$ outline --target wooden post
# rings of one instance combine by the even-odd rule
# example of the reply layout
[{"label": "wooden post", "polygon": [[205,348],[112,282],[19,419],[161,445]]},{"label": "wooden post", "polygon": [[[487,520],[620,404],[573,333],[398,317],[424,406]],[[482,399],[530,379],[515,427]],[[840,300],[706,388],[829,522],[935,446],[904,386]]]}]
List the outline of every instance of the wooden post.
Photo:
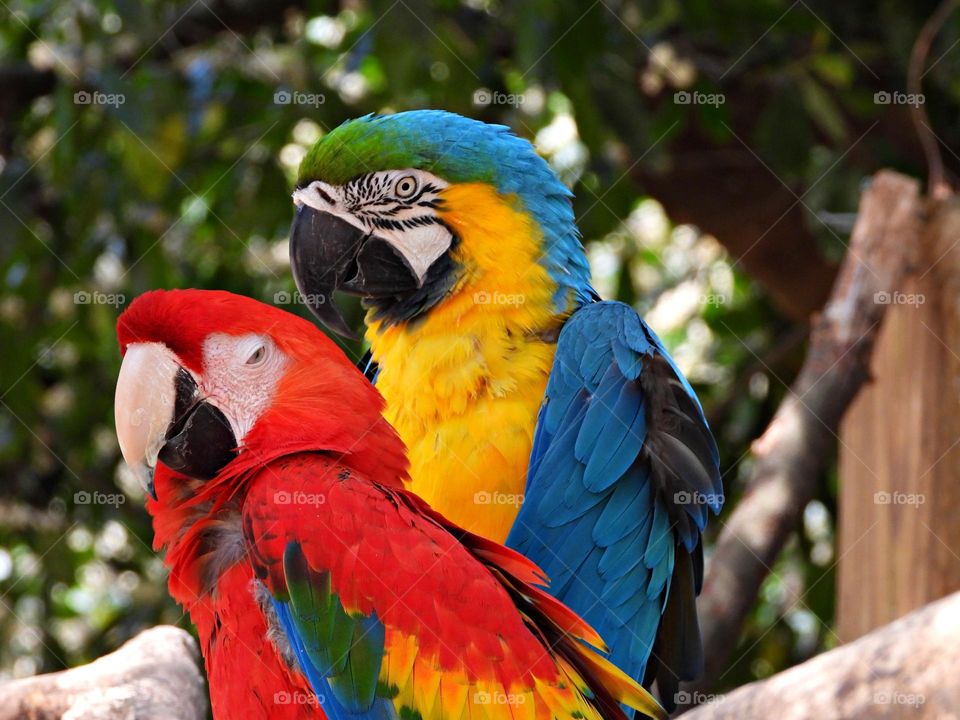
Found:
[{"label": "wooden post", "polygon": [[840,496],[837,632],[842,640],[850,641],[918,607],[960,589],[960,201],[951,197],[937,206],[922,233],[903,284],[877,300],[891,302],[872,357],[873,381],[860,393],[842,423],[839,464]]},{"label": "wooden post", "polygon": [[861,196],[857,220],[847,253],[826,306],[812,324],[809,350],[801,370],[764,434],[752,445],[756,462],[746,491],[724,524],[708,565],[698,606],[706,663],[702,679],[683,688],[693,696],[709,688],[724,674],[730,655],[736,647],[743,623],[755,603],[759,589],[783,548],[801,524],[804,508],[814,498],[818,485],[832,458],[841,419],[868,378],[870,358],[881,322],[889,305],[875,303],[876,295],[900,284],[907,258],[905,239],[916,245],[921,225],[919,184],[916,180],[885,169],[877,173]]}]

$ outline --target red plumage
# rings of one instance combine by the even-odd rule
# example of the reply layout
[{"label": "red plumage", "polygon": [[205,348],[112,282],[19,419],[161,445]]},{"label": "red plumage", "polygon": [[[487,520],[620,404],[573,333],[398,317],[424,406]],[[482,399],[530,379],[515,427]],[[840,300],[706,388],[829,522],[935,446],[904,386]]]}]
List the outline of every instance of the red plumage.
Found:
[{"label": "red plumage", "polygon": [[[344,466],[367,474],[385,485],[399,486],[406,477],[405,449],[394,431],[381,417],[382,398],[330,340],[308,321],[254,300],[219,291],[174,290],[142,294],[119,318],[117,330],[121,353],[133,342],[158,342],[172,350],[185,367],[203,374],[202,346],[211,333],[241,334],[270,332],[280,349],[294,360],[299,368],[285,376],[276,401],[244,439],[245,449],[220,476],[206,483],[178,476],[159,463],[154,479],[158,500],[148,500],[147,507],[153,517],[155,550],[164,550],[170,593],[188,611],[198,631],[210,682],[211,701],[216,717],[236,719],[269,717],[284,720],[324,717],[304,676],[291,670],[266,639],[267,626],[262,609],[253,594],[254,572],[245,556],[217,576],[213,562],[223,540],[242,542],[238,513],[230,513],[229,506],[241,507],[244,479],[270,459],[301,450],[329,449]],[[285,693],[291,702],[274,703],[274,693]],[[234,520],[237,525],[224,531],[223,525]]]},{"label": "red plumage", "polygon": [[[249,562],[235,562],[208,584],[204,582],[206,556],[200,538],[219,521],[188,501],[192,497],[183,490],[194,482],[175,475],[161,465],[154,476],[159,500],[148,500],[148,509],[154,518],[155,550],[166,549],[165,562],[170,572],[168,583],[171,594],[187,611],[197,630],[207,671],[214,717],[241,720],[304,720],[324,717],[313,699],[312,690],[303,676],[291,670],[270,642],[265,642],[267,631],[266,620],[253,592],[254,574]],[[284,697],[291,702],[276,702]]]},{"label": "red plumage", "polygon": [[[542,572],[521,555],[452,525],[404,488],[407,466],[403,444],[382,415],[383,399],[331,341],[307,321],[252,300],[214,291],[151,292],[135,301],[117,324],[122,353],[133,343],[162,343],[199,377],[205,373],[204,343],[213,335],[268,335],[286,357],[269,402],[239,440],[239,453],[207,481],[190,479],[158,463],[154,481],[158,499],[147,503],[154,520],[155,548],[164,550],[171,594],[188,610],[196,626],[208,671],[214,715],[219,718],[298,720],[323,716],[312,687],[303,674],[275,614],[293,602],[291,546],[304,563],[309,593],[321,592],[316,577],[329,577],[330,589],[351,618],[375,615],[385,632],[381,648],[403,657],[405,638],[413,638],[422,673],[450,673],[469,682],[496,681],[504,688],[547,686],[547,695],[560,697],[574,716],[581,716],[586,702],[557,658],[575,666],[591,686],[590,701],[619,712],[605,682],[620,686],[621,680],[599,664],[576,638],[598,643],[600,639],[580,618],[533,584],[544,583]],[[360,670],[381,669],[370,663]]]}]

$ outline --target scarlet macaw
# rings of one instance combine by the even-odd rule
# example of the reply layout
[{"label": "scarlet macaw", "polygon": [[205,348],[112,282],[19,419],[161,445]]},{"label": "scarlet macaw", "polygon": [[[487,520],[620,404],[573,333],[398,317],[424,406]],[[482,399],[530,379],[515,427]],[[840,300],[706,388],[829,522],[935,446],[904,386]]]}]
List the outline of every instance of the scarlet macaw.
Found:
[{"label": "scarlet macaw", "polygon": [[188,609],[197,627],[208,672],[214,716],[221,719],[329,717],[333,720],[352,718],[622,718],[619,701],[657,717],[663,712],[643,689],[582,642],[602,643],[592,629],[533,583],[544,582],[537,568],[517,553],[454,526],[403,487],[407,465],[402,441],[381,415],[383,401],[375,389],[323,333],[308,321],[251,299],[214,291],[154,291],[137,298],[118,320],[118,337],[123,357],[116,393],[117,432],[125,460],[147,481],[157,549],[165,548],[172,594]]},{"label": "scarlet macaw", "polygon": [[695,605],[703,574],[701,538],[709,510],[719,512],[722,496],[717,449],[697,397],[656,335],[629,305],[601,301],[590,285],[590,271],[574,219],[569,192],[531,145],[503,128],[444,112],[427,110],[350,120],[316,142],[300,165],[290,249],[293,275],[316,315],[335,332],[350,333],[332,298],[336,289],[363,297],[376,384],[387,402],[386,415],[410,449],[412,489],[457,524],[525,553],[551,577],[551,591],[596,627],[612,650],[611,660],[648,685],[656,678],[661,697],[671,706],[679,680],[697,677],[703,662]]}]

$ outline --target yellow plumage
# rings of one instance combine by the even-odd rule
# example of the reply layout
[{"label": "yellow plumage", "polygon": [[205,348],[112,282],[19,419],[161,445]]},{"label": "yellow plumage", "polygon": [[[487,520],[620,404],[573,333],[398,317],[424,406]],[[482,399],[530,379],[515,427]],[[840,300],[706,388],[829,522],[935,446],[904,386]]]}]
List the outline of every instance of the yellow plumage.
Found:
[{"label": "yellow plumage", "polygon": [[[376,385],[387,402],[385,416],[409,447],[411,489],[452,521],[480,535],[503,542],[521,505],[535,425],[554,357],[556,333],[565,318],[554,312],[555,284],[539,261],[543,241],[538,227],[524,211],[486,184],[459,184],[445,189],[440,214],[461,239],[452,257],[464,268],[457,285],[443,302],[410,325],[386,327],[369,316],[367,335],[381,369]],[[586,700],[586,683],[569,663],[556,656],[556,675],[546,678],[528,676],[507,688],[497,679],[468,677],[463,667],[441,668],[437,658],[419,654],[416,640],[388,630],[381,682],[398,690],[393,704],[418,710],[424,720],[545,720],[556,719],[601,720],[599,711]],[[659,718],[663,711],[645,691],[608,662],[585,650],[592,669],[616,698]],[[596,634],[587,637],[602,646]]]},{"label": "yellow plumage", "polygon": [[367,335],[374,348],[374,358],[382,368],[376,385],[387,401],[386,416],[408,446],[412,489],[448,518],[467,529],[497,541],[504,541],[521,504],[535,423],[554,356],[555,345],[545,338],[559,326],[552,302],[555,285],[539,261],[543,241],[538,226],[522,209],[503,199],[492,187],[480,183],[452,185],[444,191],[440,214],[461,239],[452,257],[464,267],[462,277],[447,299],[420,320],[405,327],[386,327],[369,317]]},{"label": "yellow plumage", "polygon": [[415,710],[426,720],[542,720],[559,719],[602,720],[598,711],[586,700],[583,680],[565,661],[558,659],[556,676],[550,678],[528,677],[527,681],[519,680],[506,687],[498,680],[470,678],[463,667],[442,668],[436,657],[417,653],[417,643],[413,638],[388,630],[386,640],[386,657],[381,668],[380,683],[397,691],[392,702],[398,710],[403,707]]}]

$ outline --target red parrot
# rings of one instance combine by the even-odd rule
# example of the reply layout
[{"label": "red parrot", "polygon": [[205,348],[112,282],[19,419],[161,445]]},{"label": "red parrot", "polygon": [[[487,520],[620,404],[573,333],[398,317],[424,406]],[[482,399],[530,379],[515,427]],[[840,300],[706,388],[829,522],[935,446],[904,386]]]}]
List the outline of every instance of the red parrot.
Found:
[{"label": "red parrot", "polygon": [[216,291],[151,291],[134,301],[117,323],[123,360],[116,390],[116,423],[122,454],[152,494],[147,506],[154,519],[155,549],[165,549],[171,594],[188,610],[200,636],[215,718],[401,718],[412,720],[474,718],[624,718],[619,702],[656,717],[663,712],[647,692],[584,643],[603,649],[599,636],[575,614],[545,592],[542,572],[522,555],[454,526],[405,488],[407,464],[403,442],[382,416],[383,398],[332,342],[307,320],[247,298]]}]

